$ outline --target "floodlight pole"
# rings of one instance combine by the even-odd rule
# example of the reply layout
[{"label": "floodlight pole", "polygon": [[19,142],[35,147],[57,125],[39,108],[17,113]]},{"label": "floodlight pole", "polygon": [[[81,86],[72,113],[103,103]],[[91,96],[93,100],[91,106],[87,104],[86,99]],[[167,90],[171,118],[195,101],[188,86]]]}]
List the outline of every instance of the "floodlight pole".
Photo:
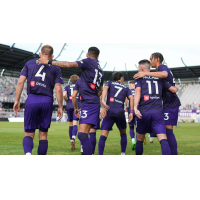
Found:
[{"label": "floodlight pole", "polygon": [[126,74],[129,82],[128,72],[127,71],[126,62],[125,64]]},{"label": "floodlight pole", "polygon": [[14,47],[16,43],[13,43],[12,47],[10,48],[14,48]]},{"label": "floodlight pole", "polygon": [[84,51],[83,49],[81,53],[76,61],[78,61],[81,57],[84,52]]},{"label": "floodlight pole", "polygon": [[59,55],[53,60],[57,60],[59,58],[65,47],[66,45],[67,47],[67,43],[64,43],[63,47],[60,52]]},{"label": "floodlight pole", "polygon": [[36,55],[40,49],[41,48],[43,43],[40,43],[40,45],[35,53]]},{"label": "floodlight pole", "polygon": [[106,62],[103,68],[103,71],[107,65],[107,62]]}]

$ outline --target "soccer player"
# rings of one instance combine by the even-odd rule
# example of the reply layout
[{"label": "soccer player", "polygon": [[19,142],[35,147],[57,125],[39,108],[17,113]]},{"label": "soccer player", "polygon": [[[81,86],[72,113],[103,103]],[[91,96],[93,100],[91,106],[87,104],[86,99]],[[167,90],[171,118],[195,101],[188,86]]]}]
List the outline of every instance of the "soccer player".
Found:
[{"label": "soccer player", "polygon": [[78,137],[83,147],[83,151],[84,155],[92,155],[92,146],[89,138],[88,137],[89,132],[91,128],[98,124],[99,120],[100,108],[100,101],[98,93],[101,93],[104,79],[104,73],[100,65],[98,60],[100,52],[98,48],[94,47],[90,47],[86,56],[87,58],[80,61],[73,62],[61,61],[51,61],[53,60],[48,61],[47,59],[42,58],[38,60],[38,64],[52,64],[58,66],[62,68],[77,68],[82,69],[81,82],[81,86],[83,87],[81,97],[82,98],[81,115],[80,114],[80,109],[76,105],[75,110],[75,114],[78,118],[80,116],[79,122],[79,130]]},{"label": "soccer player", "polygon": [[[80,110],[81,108],[81,89],[84,89],[81,86],[81,77],[76,83],[76,85],[75,85],[73,94],[72,99],[74,106],[75,108],[76,106],[77,105]],[[90,140],[92,147],[92,155],[94,155],[96,144],[96,133],[97,129],[100,129],[100,121],[99,119],[99,123],[94,126],[94,127],[90,129],[89,136],[90,134]],[[83,153],[82,148],[82,144],[81,147],[81,153]],[[97,95],[101,95],[101,91],[100,93]],[[73,131],[74,133],[74,128]]]},{"label": "soccer player", "polygon": [[[135,120],[135,115],[133,115],[133,119],[130,123],[129,121],[130,136],[132,141],[132,150],[135,150],[136,141],[135,140],[135,136],[134,127],[136,119]],[[135,85],[134,80],[132,80],[129,82],[130,86],[129,87],[131,91],[133,98],[135,94]],[[128,114],[130,114],[130,102],[129,100]]]},{"label": "soccer player", "polygon": [[[108,81],[105,85],[102,96],[102,104],[104,108],[101,113],[101,118],[102,116],[103,120],[101,128],[102,131],[98,146],[99,154],[99,155],[103,155],[104,150],[106,141],[109,133],[112,129],[114,122],[117,126],[120,132],[121,140],[121,155],[125,155],[127,145],[126,124],[124,105],[126,99],[127,97],[130,101],[130,105],[131,109],[130,108],[129,123],[133,118],[133,114],[134,100],[132,94],[130,90],[127,86],[123,84],[124,80],[123,73],[119,72],[117,72],[113,74],[113,81]],[[107,102],[105,102],[105,99],[107,95]],[[106,108],[107,112],[106,114],[105,110]]]},{"label": "soccer player", "polygon": [[[137,117],[137,126],[136,130],[137,134],[136,151],[136,155],[143,155],[143,143],[146,133],[150,133],[152,132],[156,134],[159,141],[161,145],[161,150],[163,155],[171,155],[171,151],[167,140],[166,131],[163,112],[162,103],[162,94],[163,88],[167,89],[174,93],[177,93],[177,88],[174,87],[169,83],[166,80],[154,77],[148,76],[135,80],[135,84],[136,90],[135,89],[134,107],[135,113]],[[139,68],[144,72],[150,72],[150,62],[147,60],[143,60],[139,62]]]},{"label": "soccer player", "polygon": [[[75,85],[76,83],[79,78],[77,75],[72,75],[70,78],[72,84],[68,85],[64,88],[63,97],[67,104],[66,107],[68,117],[69,125],[69,136],[71,143],[71,149],[72,151],[75,150],[75,140],[77,132],[78,122],[79,119],[75,116],[74,111],[74,107],[72,101],[73,89],[74,91]],[[73,133],[73,128],[74,130],[74,136]]]},{"label": "soccer player", "polygon": [[[59,106],[57,115],[61,120],[63,113],[63,96],[61,84],[63,84],[61,69],[55,66],[46,64],[47,65],[40,64],[39,66],[37,63],[38,58],[27,62],[21,72],[18,84],[16,90],[16,94],[15,103],[13,108],[16,115],[18,110],[19,112],[20,106],[20,97],[24,86],[24,82],[25,82],[27,78],[27,91],[28,97],[25,104],[24,122],[25,136],[23,140],[23,146],[25,155],[31,155],[33,147],[33,141],[35,134],[35,130],[39,128],[39,138],[38,155],[46,155],[48,147],[47,134],[50,127],[52,115],[53,107],[53,94],[54,86],[56,86],[56,95]],[[39,55],[42,58],[49,59],[53,59],[53,48],[48,45],[43,46]]]},{"label": "soccer player", "polygon": [[[171,154],[174,155],[178,155],[177,144],[176,138],[173,132],[173,126],[177,126],[178,116],[179,106],[181,105],[180,101],[177,95],[168,90],[164,89],[163,94],[163,112],[165,117],[165,121],[167,137],[168,142],[171,150]],[[134,78],[142,78],[145,76],[151,76],[164,79],[174,86],[175,84],[175,80],[171,71],[167,66],[162,64],[164,60],[163,54],[159,53],[153,53],[150,58],[151,67],[157,69],[158,72],[140,72],[135,75]]]}]

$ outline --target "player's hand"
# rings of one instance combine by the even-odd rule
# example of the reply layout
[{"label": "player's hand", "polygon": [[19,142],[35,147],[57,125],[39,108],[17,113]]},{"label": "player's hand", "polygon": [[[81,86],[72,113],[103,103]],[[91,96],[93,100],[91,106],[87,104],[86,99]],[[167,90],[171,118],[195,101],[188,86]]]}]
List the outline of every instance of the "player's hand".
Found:
[{"label": "player's hand", "polygon": [[57,117],[58,117],[60,118],[56,121],[60,121],[63,115],[63,108],[59,108],[57,112]]},{"label": "player's hand", "polygon": [[133,119],[133,113],[130,113],[129,116],[129,124]]},{"label": "player's hand", "polygon": [[135,109],[135,114],[140,120],[142,117],[142,116],[139,110]]},{"label": "player's hand", "polygon": [[104,108],[102,108],[100,115],[101,119],[104,119],[107,115],[107,110]]},{"label": "player's hand", "polygon": [[75,115],[78,119],[80,117],[80,113],[81,109],[75,109],[74,113],[75,111]]},{"label": "player's hand", "polygon": [[130,108],[126,106],[125,109],[126,112],[128,112],[128,108]]},{"label": "player's hand", "polygon": [[40,58],[37,62],[38,65],[43,64],[48,64],[49,60],[44,58]]},{"label": "player's hand", "polygon": [[142,78],[146,76],[145,72],[137,72],[139,73],[135,74],[133,78],[140,79],[138,78]]},{"label": "player's hand", "polygon": [[107,111],[111,108],[105,103],[107,102],[103,101],[102,102],[103,108],[107,109],[105,110]]},{"label": "player's hand", "polygon": [[20,111],[20,102],[18,102],[16,101],[13,107],[13,109],[15,113],[15,115],[17,115],[17,111]]}]

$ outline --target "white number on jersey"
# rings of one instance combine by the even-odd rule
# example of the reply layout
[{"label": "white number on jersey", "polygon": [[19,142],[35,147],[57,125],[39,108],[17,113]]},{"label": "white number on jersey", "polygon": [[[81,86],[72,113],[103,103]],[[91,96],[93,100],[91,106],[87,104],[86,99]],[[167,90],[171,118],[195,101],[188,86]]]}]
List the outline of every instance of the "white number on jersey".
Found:
[{"label": "white number on jersey", "polygon": [[164,120],[168,120],[169,118],[169,113],[164,113],[165,117]]},{"label": "white number on jersey", "polygon": [[40,74],[42,70],[43,70],[45,66],[43,65],[42,65],[36,74],[35,77],[42,77],[42,81],[46,80],[45,79],[46,73],[45,72],[42,74]]},{"label": "white number on jersey", "polygon": [[[99,88],[101,81],[102,77],[102,73],[100,73],[96,68],[95,71],[95,77],[93,81],[93,84],[97,85]],[[98,73],[100,77],[99,78],[99,82],[97,82],[98,75]]]},{"label": "white number on jersey", "polygon": [[73,94],[73,88],[70,88],[71,92],[71,97]]},{"label": "white number on jersey", "polygon": [[123,88],[116,86],[114,87],[118,89],[118,90],[115,95],[114,97],[117,97]]},{"label": "white number on jersey", "polygon": [[[87,112],[89,111],[84,110],[82,111],[81,112],[81,118],[86,118],[87,116]],[[84,116],[82,116],[83,113]]]},{"label": "white number on jersey", "polygon": [[[146,83],[148,83],[149,94],[152,94],[152,90],[151,81],[146,81]],[[153,82],[155,85],[156,90],[156,94],[159,94],[158,86],[158,82],[157,81],[153,81]]]}]

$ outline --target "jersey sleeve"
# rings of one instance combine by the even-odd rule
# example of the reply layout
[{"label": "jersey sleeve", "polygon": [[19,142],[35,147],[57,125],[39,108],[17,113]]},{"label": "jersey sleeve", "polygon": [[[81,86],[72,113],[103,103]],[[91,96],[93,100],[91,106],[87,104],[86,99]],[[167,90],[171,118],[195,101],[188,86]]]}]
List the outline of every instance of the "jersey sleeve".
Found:
[{"label": "jersey sleeve", "polygon": [[107,86],[110,88],[110,81],[109,81],[104,85]]},{"label": "jersey sleeve", "polygon": [[172,85],[167,81],[163,79],[162,78],[163,82],[163,88],[168,90]]},{"label": "jersey sleeve", "polygon": [[168,72],[167,67],[168,66],[162,65],[158,67],[158,71],[163,72],[161,71],[165,71]]},{"label": "jersey sleeve", "polygon": [[75,85],[74,90],[79,91],[79,82],[81,81],[78,80]]},{"label": "jersey sleeve", "polygon": [[76,61],[79,67],[79,69],[88,69],[89,64],[88,66],[89,59],[87,58],[88,59],[84,59],[80,61]]},{"label": "jersey sleeve", "polygon": [[28,61],[23,68],[20,74],[20,77],[22,75],[28,78]]},{"label": "jersey sleeve", "polygon": [[58,83],[64,84],[64,82],[62,76],[61,70],[59,67],[56,72],[55,84]]},{"label": "jersey sleeve", "polygon": [[135,79],[135,88],[140,87],[141,87],[141,79]]},{"label": "jersey sleeve", "polygon": [[67,85],[64,89],[64,91],[67,91]]},{"label": "jersey sleeve", "polygon": [[127,93],[127,97],[130,97],[128,96],[132,95],[132,93],[130,89],[128,87]]}]

